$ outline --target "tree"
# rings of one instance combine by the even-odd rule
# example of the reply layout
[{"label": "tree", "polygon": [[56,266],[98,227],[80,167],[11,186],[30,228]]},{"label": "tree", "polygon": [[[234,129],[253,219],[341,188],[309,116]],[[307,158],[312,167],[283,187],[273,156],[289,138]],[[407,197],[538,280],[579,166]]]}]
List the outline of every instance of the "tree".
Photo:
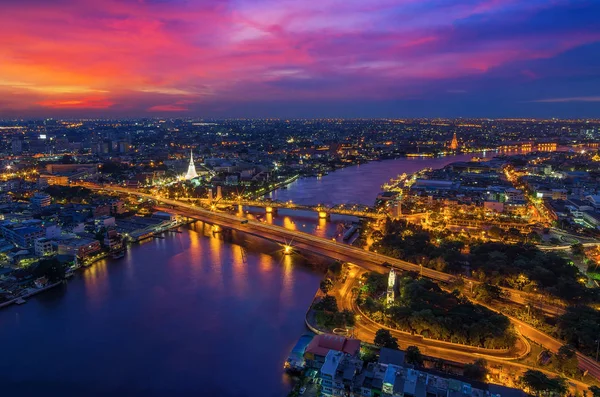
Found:
[{"label": "tree", "polygon": [[558,317],[557,326],[558,336],[571,346],[585,354],[591,355],[595,355],[596,351],[596,341],[600,332],[600,312],[589,306],[585,305],[580,305],[576,306],[569,306],[564,314]]},{"label": "tree", "polygon": [[331,279],[327,278],[323,280],[322,280],[320,284],[320,288],[323,293],[327,295],[329,291],[333,288],[333,283]]},{"label": "tree", "polygon": [[363,309],[369,313],[373,313],[382,310],[383,306],[379,303],[369,296],[367,296],[364,301],[363,304]]},{"label": "tree", "polygon": [[532,231],[527,234],[527,242],[530,243],[538,244],[542,242],[542,238],[541,237],[537,232],[533,231]]},{"label": "tree", "polygon": [[487,304],[491,302],[492,300],[500,298],[502,291],[500,287],[486,283],[478,284],[474,289],[474,293],[475,299]]},{"label": "tree", "polygon": [[377,362],[378,358],[377,354],[377,350],[372,349],[367,347],[361,347],[360,352],[360,358],[366,363]]},{"label": "tree", "polygon": [[314,309],[317,310],[332,312],[337,312],[338,310],[337,302],[336,298],[332,296],[327,295],[324,297],[318,302],[314,305]]},{"label": "tree", "polygon": [[387,287],[387,275],[372,272],[367,275],[363,288],[364,292],[370,293],[371,294],[375,294],[381,292],[386,291]]},{"label": "tree", "polygon": [[342,264],[341,262],[337,261],[336,262],[330,265],[328,269],[330,273],[336,277],[339,277],[341,274],[343,269]]},{"label": "tree", "polygon": [[341,312],[341,313],[343,317],[344,321],[346,327],[353,327],[355,324],[355,317],[354,312],[346,309]]},{"label": "tree", "polygon": [[423,356],[420,351],[418,347],[414,346],[408,346],[405,351],[405,361],[410,364],[417,366],[423,366]]},{"label": "tree", "polygon": [[471,364],[467,364],[464,366],[463,373],[466,377],[479,381],[484,381],[488,372],[487,365],[487,361],[483,359],[477,359]]},{"label": "tree", "polygon": [[389,330],[385,329],[379,329],[376,333],[374,340],[374,344],[380,347],[384,347],[392,349],[399,350],[398,340],[392,336]]},{"label": "tree", "polygon": [[521,378],[522,384],[537,396],[552,393],[559,395],[564,395],[567,391],[567,386],[565,380],[561,378],[550,378],[540,371],[534,370],[527,370]]},{"label": "tree", "polygon": [[579,372],[578,365],[578,361],[575,350],[571,346],[567,345],[562,345],[559,349],[555,357],[556,361],[555,362],[556,369],[560,372],[568,376],[572,377],[576,376]]},{"label": "tree", "polygon": [[49,281],[53,283],[64,279],[66,271],[64,266],[55,258],[48,259],[43,259],[39,261],[34,271],[34,277],[46,277]]}]

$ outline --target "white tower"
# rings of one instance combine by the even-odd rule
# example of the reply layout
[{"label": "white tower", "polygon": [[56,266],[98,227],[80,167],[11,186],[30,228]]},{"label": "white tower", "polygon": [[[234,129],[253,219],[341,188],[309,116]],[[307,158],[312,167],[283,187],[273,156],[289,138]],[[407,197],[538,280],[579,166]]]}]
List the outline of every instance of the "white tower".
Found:
[{"label": "white tower", "polygon": [[189,164],[187,173],[185,177],[186,180],[190,180],[195,178],[199,176],[198,175],[196,171],[194,162],[193,158],[193,154],[191,150],[190,153],[190,162]]},{"label": "white tower", "polygon": [[392,305],[395,299],[395,291],[396,273],[393,267],[390,271],[388,279],[387,300],[388,307],[391,303]]}]

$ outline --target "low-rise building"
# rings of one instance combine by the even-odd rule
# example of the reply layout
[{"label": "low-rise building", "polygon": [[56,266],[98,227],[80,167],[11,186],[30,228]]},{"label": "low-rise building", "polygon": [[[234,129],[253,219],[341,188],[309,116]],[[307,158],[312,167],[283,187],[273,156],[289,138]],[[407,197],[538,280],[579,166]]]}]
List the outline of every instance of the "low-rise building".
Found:
[{"label": "low-rise building", "polygon": [[43,174],[39,176],[38,180],[38,184],[41,188],[46,187],[50,185],[58,185],[67,186],[69,183],[69,179],[67,176],[51,175]]},{"label": "low-rise building", "polygon": [[104,215],[94,219],[94,224],[96,229],[98,230],[102,228],[114,227],[116,224],[115,218],[111,216]]},{"label": "low-rise building", "polygon": [[35,240],[34,246],[35,254],[38,256],[45,256],[54,254],[56,251],[56,243],[50,239],[42,237]]},{"label": "low-rise building", "polygon": [[35,240],[45,236],[45,231],[41,227],[33,225],[29,226],[18,223],[7,222],[0,227],[0,229],[5,239],[9,241],[18,247],[25,248],[30,248],[34,246]]},{"label": "low-rise building", "polygon": [[122,200],[115,200],[110,203],[111,209],[111,214],[115,215],[119,215],[124,213],[127,212],[127,211]]},{"label": "low-rise building", "polygon": [[76,257],[79,259],[84,259],[101,251],[100,241],[86,238],[74,238],[72,239],[61,240],[58,244],[58,254],[60,255]]},{"label": "low-rise building", "polygon": [[44,228],[45,232],[45,237],[49,239],[55,239],[60,238],[60,237],[62,233],[62,228],[58,225],[54,223],[48,223],[50,224],[45,224],[43,228]]},{"label": "low-rise building", "polygon": [[36,192],[30,200],[30,201],[32,205],[35,209],[40,209],[49,206],[51,203],[51,196],[45,193],[40,192]]},{"label": "low-rise building", "polygon": [[306,349],[305,354],[306,363],[310,367],[320,369],[323,364],[328,353],[332,350],[342,352],[351,356],[357,356],[360,349],[360,341],[356,339],[346,338],[345,337],[332,334],[324,334],[315,336]]}]

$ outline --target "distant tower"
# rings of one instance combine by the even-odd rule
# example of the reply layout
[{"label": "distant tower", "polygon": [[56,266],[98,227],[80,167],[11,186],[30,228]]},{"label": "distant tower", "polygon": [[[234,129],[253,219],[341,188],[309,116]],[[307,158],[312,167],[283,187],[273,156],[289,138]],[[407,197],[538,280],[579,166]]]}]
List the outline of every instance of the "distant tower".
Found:
[{"label": "distant tower", "polygon": [[396,274],[394,269],[392,268],[389,273],[388,283],[387,294],[387,302],[388,306],[392,304],[394,304],[393,303],[395,299],[395,290]]},{"label": "distant tower", "polygon": [[193,158],[193,154],[191,150],[190,152],[190,160],[187,173],[185,177],[186,180],[190,180],[195,178],[199,176],[198,175],[196,171],[194,162]]},{"label": "distant tower", "polygon": [[456,133],[454,133],[453,136],[452,140],[450,144],[450,149],[453,150],[457,150],[459,146]]}]

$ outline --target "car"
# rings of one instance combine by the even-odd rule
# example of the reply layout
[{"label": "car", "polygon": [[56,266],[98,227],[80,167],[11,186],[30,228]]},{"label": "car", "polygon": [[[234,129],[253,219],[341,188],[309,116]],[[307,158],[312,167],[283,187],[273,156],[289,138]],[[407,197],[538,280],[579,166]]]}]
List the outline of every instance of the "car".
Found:
[{"label": "car", "polygon": [[301,389],[300,387],[299,394],[302,395],[305,393],[306,389],[306,387],[302,387]]},{"label": "car", "polygon": [[247,218],[246,220],[242,220],[241,223],[242,224],[247,224],[248,222]]}]

